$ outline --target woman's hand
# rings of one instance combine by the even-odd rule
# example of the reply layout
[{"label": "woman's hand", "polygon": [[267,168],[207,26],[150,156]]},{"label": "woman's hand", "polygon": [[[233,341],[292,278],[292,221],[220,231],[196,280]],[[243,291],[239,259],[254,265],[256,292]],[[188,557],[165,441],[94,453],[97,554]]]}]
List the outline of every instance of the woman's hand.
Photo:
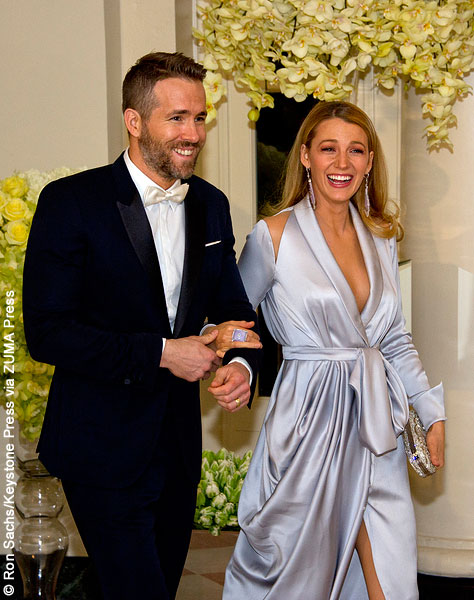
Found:
[{"label": "woman's hand", "polygon": [[[222,358],[228,349],[233,348],[245,348],[258,349],[262,347],[259,336],[253,331],[250,328],[254,326],[255,322],[239,321],[227,321],[216,326],[210,327],[205,330],[206,334],[217,330],[218,334],[215,340],[210,345],[211,348],[216,351],[217,356]],[[235,329],[241,330],[247,332],[247,338],[245,342],[239,341],[232,341],[232,336]]]},{"label": "woman's hand", "polygon": [[426,440],[432,463],[435,467],[440,468],[444,466],[444,456],[445,434],[445,428],[444,421],[439,421],[432,424],[427,433]]}]

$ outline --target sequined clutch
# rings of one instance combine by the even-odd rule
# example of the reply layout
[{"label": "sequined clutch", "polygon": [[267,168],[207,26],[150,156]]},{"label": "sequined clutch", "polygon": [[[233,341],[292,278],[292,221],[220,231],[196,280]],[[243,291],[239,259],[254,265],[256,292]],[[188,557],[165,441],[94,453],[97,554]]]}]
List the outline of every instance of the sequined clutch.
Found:
[{"label": "sequined clutch", "polygon": [[431,461],[430,455],[426,443],[426,432],[415,409],[411,407],[409,413],[409,420],[402,435],[409,463],[418,475],[422,477],[426,477],[435,473],[436,468]]}]

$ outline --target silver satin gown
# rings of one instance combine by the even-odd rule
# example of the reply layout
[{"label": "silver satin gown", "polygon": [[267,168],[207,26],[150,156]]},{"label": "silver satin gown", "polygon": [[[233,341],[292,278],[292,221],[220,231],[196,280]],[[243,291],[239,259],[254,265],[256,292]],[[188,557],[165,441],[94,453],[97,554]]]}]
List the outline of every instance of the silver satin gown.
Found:
[{"label": "silver satin gown", "polygon": [[426,428],[444,417],[442,385],[431,388],[405,326],[401,308],[396,242],[375,237],[364,226],[353,204],[350,209],[370,280],[370,297],[360,314],[353,293],[329,249],[307,198],[292,208],[282,236],[276,265],[272,242],[266,223],[261,220],[249,235],[239,263],[246,290],[254,307],[261,304],[270,333],[283,348],[283,360],[239,502],[240,535],[226,573],[223,600],[368,600],[368,595],[354,544],[363,518],[369,534],[375,566],[386,600],[417,600],[415,523],[401,433],[408,418],[408,399],[415,406]]}]

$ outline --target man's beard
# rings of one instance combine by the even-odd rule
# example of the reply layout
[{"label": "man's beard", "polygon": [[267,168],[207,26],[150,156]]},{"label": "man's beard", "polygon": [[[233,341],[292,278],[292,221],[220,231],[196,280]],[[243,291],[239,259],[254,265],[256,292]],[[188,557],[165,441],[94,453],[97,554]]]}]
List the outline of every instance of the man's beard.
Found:
[{"label": "man's beard", "polygon": [[[150,133],[146,125],[144,124],[140,138],[138,140],[138,144],[144,161],[147,166],[163,179],[173,181],[177,179],[188,179],[193,173],[198,156],[202,145],[199,143],[185,142],[163,143],[153,138]],[[197,148],[198,150],[193,161],[179,166],[173,162],[173,148],[178,146],[181,148]]]}]

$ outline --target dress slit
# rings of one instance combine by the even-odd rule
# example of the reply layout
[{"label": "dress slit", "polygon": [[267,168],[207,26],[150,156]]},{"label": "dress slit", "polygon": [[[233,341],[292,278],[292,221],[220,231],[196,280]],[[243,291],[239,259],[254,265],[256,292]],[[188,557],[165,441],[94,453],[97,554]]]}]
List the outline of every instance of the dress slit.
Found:
[{"label": "dress slit", "polygon": [[[368,579],[370,579],[372,584],[380,587],[380,594],[377,595],[376,600],[386,600],[376,568],[372,545],[364,519],[363,519],[360,527],[355,549],[358,554],[367,588],[367,592],[369,595],[368,586]],[[360,539],[361,533],[363,539]]]}]

